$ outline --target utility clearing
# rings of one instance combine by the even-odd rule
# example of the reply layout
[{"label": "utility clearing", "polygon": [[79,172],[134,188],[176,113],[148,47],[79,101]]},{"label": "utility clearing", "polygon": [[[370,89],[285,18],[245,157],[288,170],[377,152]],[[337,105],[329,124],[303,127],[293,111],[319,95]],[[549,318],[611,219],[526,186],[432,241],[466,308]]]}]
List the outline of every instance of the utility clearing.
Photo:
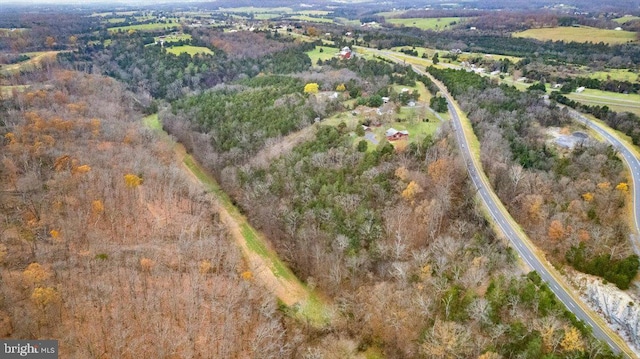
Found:
[{"label": "utility clearing", "polygon": [[[303,321],[315,327],[323,327],[329,323],[332,316],[330,306],[312,290],[306,287],[280,259],[267,240],[261,233],[252,227],[248,221],[233,204],[230,198],[220,187],[214,178],[189,155],[181,144],[175,143],[174,149],[177,159],[184,164],[185,169],[191,177],[217,198],[219,215],[232,237],[241,248],[252,277],[261,285],[272,293],[286,306],[286,310],[290,315]],[[156,114],[145,117],[143,120],[147,127],[166,134],[163,130]]]}]

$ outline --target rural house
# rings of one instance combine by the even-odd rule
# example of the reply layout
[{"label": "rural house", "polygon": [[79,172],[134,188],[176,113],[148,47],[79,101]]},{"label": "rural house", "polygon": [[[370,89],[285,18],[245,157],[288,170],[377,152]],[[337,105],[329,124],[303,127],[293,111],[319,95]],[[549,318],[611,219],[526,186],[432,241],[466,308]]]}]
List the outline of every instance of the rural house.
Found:
[{"label": "rural house", "polygon": [[341,59],[350,59],[352,56],[352,50],[348,47],[343,47],[340,52],[339,55]]},{"label": "rural house", "polygon": [[389,128],[385,133],[385,135],[388,141],[394,141],[402,139],[408,138],[409,134],[406,130],[399,131],[393,128]]}]

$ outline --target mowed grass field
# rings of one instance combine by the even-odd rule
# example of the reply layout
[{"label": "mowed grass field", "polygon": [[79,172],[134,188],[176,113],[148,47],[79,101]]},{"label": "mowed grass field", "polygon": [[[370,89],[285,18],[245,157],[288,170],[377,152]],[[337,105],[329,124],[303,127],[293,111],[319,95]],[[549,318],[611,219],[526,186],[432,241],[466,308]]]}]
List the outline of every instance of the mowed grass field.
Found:
[{"label": "mowed grass field", "polygon": [[633,72],[631,72],[625,69],[609,69],[611,70],[590,72],[587,76],[593,78],[601,80],[605,80],[609,79],[613,80],[622,81],[635,82],[640,81],[640,74]]},{"label": "mowed grass field", "polygon": [[306,15],[294,15],[296,16],[291,16],[291,18],[297,20],[310,22],[327,23],[334,23],[333,19],[330,19],[318,17],[314,17]]},{"label": "mowed grass field", "polygon": [[640,17],[638,16],[623,16],[623,17],[615,19],[612,20],[620,24],[624,24],[631,21],[640,20]]},{"label": "mowed grass field", "polygon": [[181,46],[176,46],[169,48],[167,48],[167,52],[177,55],[179,55],[182,53],[186,53],[192,56],[196,55],[197,54],[213,54],[213,51],[208,48],[188,45],[185,45]]},{"label": "mowed grass field", "polygon": [[248,7],[226,8],[219,8],[218,12],[229,12],[250,13],[293,13],[293,9],[288,7],[281,7],[265,8],[249,6]]},{"label": "mowed grass field", "polygon": [[609,44],[615,44],[626,43],[632,41],[636,41],[636,33],[628,31],[621,31],[601,29],[589,27],[557,27],[553,28],[548,28],[530,29],[525,31],[511,34],[515,37],[532,38],[545,41],[550,40],[554,41],[577,42],[589,42],[596,43],[603,42]]},{"label": "mowed grass field", "polygon": [[414,27],[425,30],[442,30],[451,27],[451,23],[459,24],[467,19],[463,17],[444,17],[442,18],[392,18],[386,19],[386,22],[396,25],[403,25],[407,27]]},{"label": "mowed grass field", "polygon": [[[193,37],[189,34],[178,34],[176,35],[166,35],[164,39],[163,38],[164,42],[176,42],[182,40],[189,40]],[[160,37],[154,37],[154,41],[160,41]]]},{"label": "mowed grass field", "polygon": [[575,93],[575,92],[565,95],[566,96],[571,99],[588,105],[607,106],[611,109],[618,112],[630,112],[640,116],[640,94],[623,94],[591,89],[586,89],[581,93]]},{"label": "mowed grass field", "polygon": [[[338,54],[340,50],[338,48],[326,46],[315,46],[317,47],[313,50],[306,52],[310,58],[313,65],[316,65],[319,59],[324,61],[330,59],[334,57]],[[322,49],[322,52],[319,51]]]},{"label": "mowed grass field", "polygon": [[140,31],[150,31],[166,29],[171,29],[176,28],[180,25],[176,23],[167,23],[169,24],[161,23],[152,23],[148,24],[144,24],[115,27],[107,29],[112,32],[133,30]]}]

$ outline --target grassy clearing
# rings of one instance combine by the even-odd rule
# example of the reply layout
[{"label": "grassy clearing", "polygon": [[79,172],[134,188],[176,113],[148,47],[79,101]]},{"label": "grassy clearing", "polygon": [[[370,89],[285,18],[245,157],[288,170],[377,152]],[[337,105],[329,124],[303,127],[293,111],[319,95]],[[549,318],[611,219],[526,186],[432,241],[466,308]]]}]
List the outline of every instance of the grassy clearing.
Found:
[{"label": "grassy clearing", "polygon": [[288,7],[283,7],[265,8],[249,6],[249,7],[225,8],[219,8],[219,12],[232,12],[253,13],[293,13],[293,9]]},{"label": "grassy clearing", "polygon": [[509,75],[505,75],[504,78],[498,80],[502,83],[504,83],[508,85],[516,87],[518,90],[523,91],[527,89],[528,87],[532,85],[532,84],[524,82],[525,81],[518,81],[511,76]]},{"label": "grassy clearing", "polygon": [[162,126],[158,118],[158,114],[153,114],[143,118],[143,123],[148,127],[154,130],[159,131],[163,131]]},{"label": "grassy clearing", "polygon": [[[192,36],[189,34],[179,34],[175,35],[166,35],[163,40],[165,41],[163,42],[176,42],[182,40],[191,40]],[[160,37],[154,37],[154,41],[161,41]]]},{"label": "grassy clearing", "polygon": [[624,24],[628,22],[633,21],[640,20],[640,17],[638,16],[625,16],[612,20],[620,24]]},{"label": "grassy clearing", "polygon": [[609,69],[611,70],[590,72],[587,76],[593,78],[603,80],[611,79],[612,80],[622,81],[635,82],[640,81],[640,76],[638,73],[634,72],[624,69]]},{"label": "grassy clearing", "polygon": [[24,71],[29,71],[40,67],[44,61],[53,61],[57,55],[61,51],[45,51],[43,52],[34,52],[26,53],[30,58],[29,60],[14,64],[4,66],[0,66],[0,73],[14,73]]},{"label": "grassy clearing", "polygon": [[167,23],[169,24],[161,23],[152,23],[148,24],[143,24],[124,26],[118,27],[114,27],[107,29],[111,32],[126,31],[132,30],[137,31],[146,31],[165,30],[177,28],[180,25],[176,23]]},{"label": "grassy clearing", "polygon": [[[318,59],[324,61],[332,58],[336,56],[336,54],[340,51],[338,48],[325,46],[317,46],[314,50],[308,51],[307,54],[310,58],[313,65],[317,64]],[[322,52],[319,51],[322,49]]]},{"label": "grassy clearing", "polygon": [[13,97],[13,94],[14,90],[20,92],[24,92],[28,87],[28,85],[17,85],[13,86],[0,86],[0,97],[5,98],[9,98]]},{"label": "grassy clearing", "polygon": [[222,190],[214,179],[203,171],[201,167],[196,163],[190,155],[186,155],[184,161],[185,166],[197,177],[199,181],[205,185],[210,192],[214,193],[219,202],[232,217],[234,221],[238,224],[247,246],[250,250],[266,260],[274,275],[304,289],[306,296],[306,300],[293,307],[285,309],[293,316],[308,323],[315,327],[323,327],[329,323],[331,315],[330,311],[326,304],[312,291],[307,288],[280,259],[274,251],[267,247],[265,241],[233,204],[231,200],[226,193]]},{"label": "grassy clearing", "polygon": [[208,48],[188,45],[185,45],[181,46],[176,46],[169,48],[167,48],[167,52],[177,55],[179,55],[182,53],[186,53],[192,56],[196,55],[197,54],[213,54],[213,51]]},{"label": "grassy clearing", "polygon": [[360,25],[360,21],[358,20],[352,20],[345,18],[341,17],[337,17],[333,20],[338,24],[339,24],[347,26],[353,26],[355,27]]},{"label": "grassy clearing", "polygon": [[[408,27],[415,27],[424,30],[443,30],[449,28],[462,22],[468,18],[462,17],[444,17],[442,18],[390,18],[386,20],[387,22],[396,25],[402,25]],[[455,24],[451,24],[455,22]]]},{"label": "grassy clearing", "polygon": [[297,20],[310,22],[327,23],[334,23],[333,19],[322,18],[318,17],[314,17],[306,15],[294,15],[296,16],[291,16],[291,18]]},{"label": "grassy clearing", "polygon": [[248,222],[233,203],[229,196],[219,187],[218,183],[201,168],[190,155],[186,155],[184,161],[185,166],[197,177],[199,181],[205,185],[210,192],[214,193],[219,202],[238,224],[240,226],[241,232],[247,244],[248,248],[272,264],[272,268],[275,275],[290,281],[299,281],[288,267],[281,261],[275,252],[266,246],[264,240]]},{"label": "grassy clearing", "polygon": [[127,20],[124,18],[110,18],[105,21],[110,24],[115,24],[124,22]]},{"label": "grassy clearing", "polygon": [[396,11],[380,12],[376,14],[376,15],[384,17],[386,19],[393,18],[401,15],[405,13],[407,11],[403,11]]},{"label": "grassy clearing", "polygon": [[564,95],[571,99],[588,105],[607,106],[611,109],[618,112],[629,112],[634,113],[640,116],[640,94],[623,94],[598,90],[587,89],[580,93],[573,93]]},{"label": "grassy clearing", "polygon": [[547,40],[571,42],[580,42],[584,43],[589,42],[596,43],[603,42],[609,44],[618,44],[636,41],[636,33],[628,31],[621,31],[601,29],[589,27],[556,27],[554,28],[548,28],[530,29],[525,31],[512,34],[515,37],[532,38],[545,41]]},{"label": "grassy clearing", "polygon": [[280,17],[283,14],[269,13],[259,13],[254,15],[254,19],[259,20],[266,20]]},{"label": "grassy clearing", "polygon": [[298,11],[297,13],[301,15],[316,16],[325,16],[330,14],[331,13],[330,11],[318,10],[307,10],[303,11]]}]

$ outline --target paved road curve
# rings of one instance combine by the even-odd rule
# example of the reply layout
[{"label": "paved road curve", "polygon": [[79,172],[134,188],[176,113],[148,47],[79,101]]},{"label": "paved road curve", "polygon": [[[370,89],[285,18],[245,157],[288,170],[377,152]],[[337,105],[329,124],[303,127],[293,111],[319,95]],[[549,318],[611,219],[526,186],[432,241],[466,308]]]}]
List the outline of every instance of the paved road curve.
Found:
[{"label": "paved road curve", "polygon": [[[488,211],[505,236],[509,239],[521,257],[531,269],[535,270],[564,305],[581,320],[591,327],[595,336],[604,341],[617,353],[624,353],[626,357],[632,358],[636,357],[623,340],[604,323],[600,317],[581,302],[559,275],[544,258],[538,256],[534,247],[522,232],[518,231],[515,226],[515,222],[489,185],[480,170],[479,165],[473,158],[469,146],[469,140],[463,130],[461,120],[452,98],[443,85],[429,74],[418,69],[414,66],[415,70],[430,77],[438,86],[447,99],[453,129],[462,154],[471,178],[480,196]],[[640,174],[640,163],[636,171]]]},{"label": "paved road curve", "polygon": [[[469,141],[463,129],[459,113],[451,96],[445,86],[431,75],[412,64],[414,71],[427,76],[438,86],[442,94],[446,97],[451,118],[451,123],[464,160],[470,176],[479,194],[489,213],[502,232],[511,242],[521,257],[531,269],[536,270],[540,276],[564,305],[581,320],[592,328],[594,336],[604,341],[617,353],[623,353],[626,358],[637,358],[621,337],[607,326],[600,316],[586,306],[564,281],[560,275],[546,260],[543,255],[538,255],[534,246],[523,232],[519,231],[516,223],[493,191],[486,178],[481,171],[479,162],[474,159],[469,148]],[[614,144],[623,155],[632,169],[635,187],[640,179],[640,163],[630,150],[621,142],[599,127],[594,128],[592,122],[584,118],[584,123],[593,128]],[[376,51],[377,53],[397,62],[405,62],[389,52]],[[640,191],[634,191],[634,202],[640,204]],[[571,115],[578,119],[584,117],[575,112]],[[636,223],[640,222],[636,211]]]},{"label": "paved road curve", "polygon": [[[579,112],[568,108],[572,118],[577,121],[584,124],[589,128],[599,134],[615,148],[622,156],[630,169],[633,185],[632,184],[633,198],[634,220],[636,232],[640,234],[640,213],[639,209],[640,203],[640,161],[632,145],[625,141],[621,141],[618,137],[611,134],[606,127],[599,123],[590,120]],[[635,253],[640,255],[640,246],[637,235],[632,237],[632,242]]]},{"label": "paved road curve", "polygon": [[477,164],[472,160],[471,153],[468,147],[468,140],[462,129],[459,115],[452,103],[451,97],[447,94],[448,105],[455,134],[472,180],[481,198],[495,222],[500,228],[504,235],[510,240],[522,259],[527,263],[529,267],[537,272],[555,294],[565,305],[574,314],[592,328],[594,336],[605,341],[616,353],[624,352],[630,358],[636,358],[624,344],[618,344],[623,341],[611,330],[607,327],[603,327],[596,319],[597,315],[587,308],[568,290],[560,277],[551,266],[543,263],[544,259],[539,258],[529,241],[522,233],[515,229],[513,220],[488,184],[481,178]]}]

